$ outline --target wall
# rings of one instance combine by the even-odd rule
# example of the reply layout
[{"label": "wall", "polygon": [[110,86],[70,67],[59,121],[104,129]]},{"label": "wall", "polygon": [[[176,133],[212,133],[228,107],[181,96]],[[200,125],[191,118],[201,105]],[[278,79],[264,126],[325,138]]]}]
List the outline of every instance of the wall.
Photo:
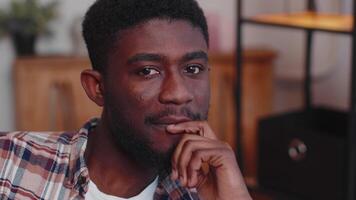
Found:
[{"label": "wall", "polygon": [[[301,83],[303,71],[303,41],[304,37],[303,32],[268,28],[263,28],[249,25],[244,29],[245,47],[256,47],[267,46],[278,51],[279,57],[276,63],[275,111],[280,112],[288,109],[302,107],[302,91]],[[349,53],[350,39],[344,36],[336,36],[325,34],[318,34],[315,43],[315,58],[313,65],[315,103],[324,104],[343,109],[348,108],[349,66],[350,57]],[[54,34],[49,38],[41,38],[36,48],[40,54],[71,54],[76,47],[71,38],[71,32],[74,21],[81,17],[89,5],[95,0],[60,0],[59,18],[51,24]],[[233,51],[235,43],[235,0],[198,0],[210,19],[219,25],[211,29],[215,31],[217,45],[213,48],[225,52]],[[11,67],[14,59],[13,49],[9,38],[0,38],[0,114],[0,130],[14,130],[14,111],[12,87]],[[278,12],[286,9],[286,2],[290,4],[290,10],[297,11],[303,9],[303,1],[281,0],[245,0],[244,10],[246,15],[251,15],[263,12]],[[319,0],[318,2],[322,11],[339,11],[350,12],[351,1]],[[0,8],[4,8],[11,0],[0,0]],[[51,0],[41,0],[46,3]]]},{"label": "wall", "polygon": [[[71,37],[71,28],[75,19],[83,15],[85,11],[94,0],[81,0],[77,1],[67,0],[60,0],[58,11],[59,18],[51,23],[51,29],[53,30],[53,34],[51,37],[41,38],[36,47],[39,54],[62,54],[66,55],[71,53],[73,48]],[[12,65],[15,57],[13,48],[10,39],[8,37],[0,39],[0,89],[1,93],[0,98],[0,130],[15,130],[14,111],[14,99],[12,89],[13,89],[12,72]],[[0,0],[0,8],[6,8],[11,0]],[[51,0],[43,0],[40,2],[48,2]]]}]

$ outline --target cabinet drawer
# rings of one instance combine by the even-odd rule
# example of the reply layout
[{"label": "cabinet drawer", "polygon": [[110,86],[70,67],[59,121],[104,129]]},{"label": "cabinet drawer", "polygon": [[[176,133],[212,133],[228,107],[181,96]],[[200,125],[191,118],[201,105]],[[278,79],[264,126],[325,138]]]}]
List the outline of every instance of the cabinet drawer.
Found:
[{"label": "cabinet drawer", "polygon": [[323,109],[314,109],[308,112],[305,111],[289,113],[260,120],[259,125],[259,156],[258,177],[261,187],[295,195],[304,199],[321,199],[326,200],[345,199],[346,189],[347,155],[346,135],[347,131],[347,116],[345,113]]}]

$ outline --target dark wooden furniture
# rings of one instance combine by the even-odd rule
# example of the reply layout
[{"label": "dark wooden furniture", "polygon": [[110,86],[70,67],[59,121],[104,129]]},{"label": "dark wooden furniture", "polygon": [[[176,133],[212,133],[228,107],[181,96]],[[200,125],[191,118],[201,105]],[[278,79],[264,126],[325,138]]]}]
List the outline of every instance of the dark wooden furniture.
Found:
[{"label": "dark wooden furniture", "polygon": [[87,58],[69,57],[64,57],[57,56],[53,57],[27,57],[19,58],[15,61],[14,70],[15,100],[16,99],[16,130],[49,131],[76,130],[82,126],[84,122],[95,116],[100,116],[101,108],[88,99],[80,83],[80,74],[82,70],[90,68],[90,63]]},{"label": "dark wooden furniture", "polygon": [[[242,78],[243,69],[242,60],[243,51],[242,43],[243,39],[242,30],[245,25],[269,26],[279,28],[286,28],[304,31],[306,36],[305,47],[305,55],[304,106],[302,110],[289,112],[262,120],[260,126],[260,161],[259,178],[260,186],[280,192],[289,193],[291,197],[296,196],[302,199],[345,199],[352,200],[356,199],[356,25],[356,0],[353,1],[353,15],[322,14],[315,12],[310,12],[312,5],[308,4],[309,12],[269,14],[255,16],[247,18],[243,16],[243,0],[237,0],[237,7],[237,72],[238,76],[237,99],[237,143],[242,137],[241,108],[243,95]],[[312,95],[311,90],[312,78],[311,74],[312,44],[314,35],[316,31],[350,36],[352,40],[352,61],[350,107],[348,112],[341,112],[326,108],[319,108],[312,104]],[[237,153],[241,156],[241,148]]]}]

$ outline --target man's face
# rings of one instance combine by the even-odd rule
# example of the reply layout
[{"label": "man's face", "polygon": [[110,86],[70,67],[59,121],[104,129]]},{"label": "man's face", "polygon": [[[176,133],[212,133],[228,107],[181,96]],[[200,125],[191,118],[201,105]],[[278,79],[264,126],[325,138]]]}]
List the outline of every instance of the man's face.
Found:
[{"label": "man's face", "polygon": [[169,157],[182,135],[172,135],[166,132],[166,125],[175,124],[187,121],[206,120],[208,111],[210,94],[209,79],[209,70],[207,56],[207,45],[202,33],[198,27],[194,27],[188,22],[182,20],[176,21],[171,21],[163,19],[154,19],[132,28],[120,32],[116,47],[109,55],[108,64],[104,77],[104,116],[108,121],[113,136],[118,140],[125,140],[119,142],[122,149],[134,156],[146,156],[134,151],[149,151],[145,154],[155,154]]}]

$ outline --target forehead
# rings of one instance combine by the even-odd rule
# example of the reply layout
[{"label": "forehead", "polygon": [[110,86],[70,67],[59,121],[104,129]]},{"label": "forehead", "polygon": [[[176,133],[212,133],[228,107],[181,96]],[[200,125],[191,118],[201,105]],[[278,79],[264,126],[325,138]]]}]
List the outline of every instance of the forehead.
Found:
[{"label": "forehead", "polygon": [[187,21],[181,20],[153,19],[128,29],[121,31],[115,44],[114,52],[112,52],[114,56],[123,58],[132,56],[138,53],[153,53],[171,56],[171,57],[182,55],[188,52],[199,51],[207,51],[208,47],[204,37],[199,27],[196,27]]}]

